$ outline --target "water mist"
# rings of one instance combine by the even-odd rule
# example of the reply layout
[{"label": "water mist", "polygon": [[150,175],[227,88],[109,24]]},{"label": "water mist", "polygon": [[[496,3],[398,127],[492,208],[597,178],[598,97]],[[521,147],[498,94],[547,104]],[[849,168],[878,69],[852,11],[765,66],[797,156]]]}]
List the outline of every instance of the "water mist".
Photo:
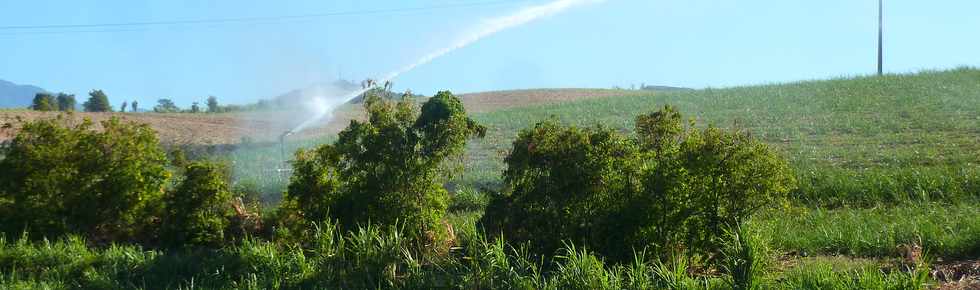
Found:
[{"label": "water mist", "polygon": [[[393,71],[381,77],[377,83],[385,83],[392,80],[402,74],[451,52],[469,45],[498,32],[525,24],[540,18],[553,15],[575,6],[591,3],[601,2],[603,0],[557,0],[544,4],[526,7],[510,15],[488,19],[484,21],[475,29],[467,33],[449,45],[434,51],[420,58],[416,61]],[[314,109],[315,115],[303,122],[288,132],[283,136],[301,131],[321,120],[328,120],[332,118],[332,113],[334,109],[369,90],[371,88],[363,88],[344,95],[331,97],[315,96],[307,105]]]}]

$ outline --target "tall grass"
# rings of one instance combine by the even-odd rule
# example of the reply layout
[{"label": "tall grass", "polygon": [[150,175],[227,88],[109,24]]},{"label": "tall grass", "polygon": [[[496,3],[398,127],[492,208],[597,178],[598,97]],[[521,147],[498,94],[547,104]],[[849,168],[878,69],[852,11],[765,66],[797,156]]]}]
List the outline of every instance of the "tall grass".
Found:
[{"label": "tall grass", "polygon": [[832,263],[818,260],[804,262],[783,274],[781,286],[787,289],[838,289],[842,290],[849,289],[925,289],[929,283],[928,269],[919,268],[908,271],[886,271],[874,266],[865,266],[855,269],[837,270]]},{"label": "tall grass", "polygon": [[[633,263],[612,265],[587,250],[568,245],[549,266],[520,247],[511,246],[498,239],[487,241],[479,234],[471,240],[461,241],[462,246],[445,255],[421,252],[398,231],[369,228],[343,234],[327,223],[320,227],[309,245],[304,246],[249,239],[238,245],[212,250],[161,251],[132,246],[88,247],[85,241],[72,237],[56,241],[32,243],[22,239],[9,240],[0,237],[0,288],[5,289],[373,289],[652,289],[729,289],[728,279],[722,274],[693,271],[691,259],[682,257],[664,262],[650,261],[640,254]],[[830,283],[849,283],[854,280],[885,281],[886,285],[911,285],[909,289],[917,289],[927,281],[920,276],[901,272],[824,273],[824,268],[809,269],[805,264],[781,279],[781,273],[753,274],[761,288],[792,288],[801,285],[826,285]]]},{"label": "tall grass", "polygon": [[901,257],[903,246],[920,245],[926,255],[951,259],[977,257],[980,253],[980,208],[974,202],[953,205],[941,204],[924,204],[879,208],[844,208],[840,209],[800,208],[767,212],[756,217],[751,224],[754,231],[770,233],[773,246],[780,249],[812,254],[837,254],[872,257]]}]

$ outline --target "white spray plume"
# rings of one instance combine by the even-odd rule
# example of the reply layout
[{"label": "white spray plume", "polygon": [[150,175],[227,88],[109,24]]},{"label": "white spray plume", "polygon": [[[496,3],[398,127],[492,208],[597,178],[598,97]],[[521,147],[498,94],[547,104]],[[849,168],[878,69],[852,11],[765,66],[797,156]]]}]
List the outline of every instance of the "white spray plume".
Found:
[{"label": "white spray plume", "polygon": [[[477,29],[456,40],[450,45],[430,53],[411,63],[387,74],[377,83],[384,83],[392,80],[402,74],[451,52],[467,46],[493,34],[507,29],[526,24],[540,18],[553,15],[572,7],[585,4],[601,2],[605,0],[557,0],[544,4],[526,7],[510,15],[488,19],[479,25]],[[316,115],[312,118],[302,123],[290,132],[298,132],[318,121],[325,118],[330,118],[334,109],[371,89],[365,88],[350,93],[339,98],[327,98],[320,96],[314,97],[311,105],[322,106],[315,109]]]}]

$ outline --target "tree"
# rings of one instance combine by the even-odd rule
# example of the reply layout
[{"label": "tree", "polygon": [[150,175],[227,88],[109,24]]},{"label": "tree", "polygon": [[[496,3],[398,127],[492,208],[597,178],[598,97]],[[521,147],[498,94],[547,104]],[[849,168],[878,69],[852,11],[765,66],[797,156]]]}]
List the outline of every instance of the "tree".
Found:
[{"label": "tree", "polygon": [[26,123],[1,155],[5,156],[0,162],[0,202],[0,221],[0,225],[7,234],[29,233],[36,238],[46,237],[52,238],[69,233],[77,233],[96,240],[114,240],[132,237],[144,229],[157,205],[170,176],[166,168],[166,158],[154,131],[147,124],[121,123],[116,117],[101,123],[102,130],[95,130],[92,122],[86,119],[78,125],[59,119],[43,119]]},{"label": "tree", "polygon": [[126,111],[128,104],[125,100],[121,105],[120,110],[120,112],[126,112]]},{"label": "tree", "polygon": [[193,102],[190,111],[192,113],[198,113],[200,112],[200,108],[198,102]]},{"label": "tree", "polygon": [[53,111],[57,109],[57,103],[54,97],[49,93],[41,92],[36,94],[32,102],[31,109],[38,111]]},{"label": "tree", "polygon": [[467,139],[474,136],[483,136],[485,129],[467,117],[460,100],[446,90],[427,101],[420,110],[410,99],[397,102],[384,100],[375,95],[369,95],[365,103],[369,116],[367,122],[353,121],[340,135],[335,143],[322,145],[313,151],[297,151],[294,171],[285,198],[284,208],[306,222],[323,222],[335,218],[345,230],[370,223],[387,227],[399,224],[413,239],[430,242],[443,241],[448,231],[443,219],[447,209],[449,196],[442,184],[447,173],[442,165],[447,158],[461,153]]},{"label": "tree", "polygon": [[83,105],[84,110],[87,112],[111,112],[112,110],[111,106],[106,94],[101,90],[94,90],[89,93],[90,97]]},{"label": "tree", "polygon": [[195,245],[200,246],[219,246],[225,239],[224,233],[229,225],[231,216],[233,215],[231,201],[232,195],[225,181],[228,169],[218,164],[205,162],[193,162],[186,165],[183,180],[175,189],[164,198],[164,210],[162,220],[163,227],[160,236],[166,244],[173,246]]},{"label": "tree", "polygon": [[76,100],[74,95],[62,93],[59,93],[57,96],[58,109],[61,111],[74,111],[76,106]]},{"label": "tree", "polygon": [[209,96],[207,99],[207,112],[210,113],[216,113],[220,112],[221,109],[217,100],[215,96]]},{"label": "tree", "polygon": [[132,112],[138,112],[138,103],[135,99],[131,104]]},{"label": "tree", "polygon": [[158,100],[158,105],[154,107],[154,111],[160,113],[175,113],[180,111],[180,108],[176,106],[172,100],[165,98]]}]

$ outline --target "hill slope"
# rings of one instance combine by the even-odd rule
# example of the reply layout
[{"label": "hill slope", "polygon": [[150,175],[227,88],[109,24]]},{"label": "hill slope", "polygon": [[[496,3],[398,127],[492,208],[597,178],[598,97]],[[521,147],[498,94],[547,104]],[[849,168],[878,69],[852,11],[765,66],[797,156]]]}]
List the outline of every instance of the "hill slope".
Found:
[{"label": "hill slope", "polygon": [[24,108],[29,107],[36,93],[46,91],[43,89],[35,86],[27,85],[18,85],[8,81],[0,80],[0,108]]},{"label": "hill slope", "polygon": [[685,117],[697,119],[699,126],[712,125],[743,128],[783,152],[797,170],[802,188],[798,194],[889,195],[895,200],[913,194],[953,193],[975,190],[980,183],[980,69],[963,68],[949,71],[829,80],[702,90],[667,92],[512,108],[476,114],[475,118],[489,128],[488,137],[470,145],[468,156],[471,167],[463,183],[495,184],[503,168],[502,161],[518,131],[550,116],[556,116],[563,122],[588,126],[597,123],[632,132],[634,116],[654,111],[666,104],[677,106]]}]

